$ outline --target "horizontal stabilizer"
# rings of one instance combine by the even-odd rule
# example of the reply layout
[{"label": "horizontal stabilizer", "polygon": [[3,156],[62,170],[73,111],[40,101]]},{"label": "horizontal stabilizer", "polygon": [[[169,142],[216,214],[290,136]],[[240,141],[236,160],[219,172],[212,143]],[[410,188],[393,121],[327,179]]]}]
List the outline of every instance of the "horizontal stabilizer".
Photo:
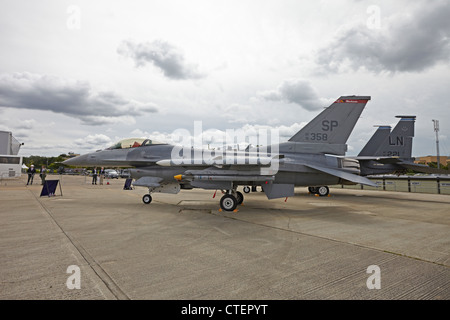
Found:
[{"label": "horizontal stabilizer", "polygon": [[380,157],[374,156],[376,157],[370,156],[358,156],[356,157],[350,157],[352,158],[359,161],[376,161],[380,163],[387,164],[398,164],[403,161],[400,160],[399,157]]},{"label": "horizontal stabilizer", "polygon": [[410,169],[418,172],[432,174],[450,174],[450,170],[440,169],[430,167],[426,165],[419,164],[407,162],[400,162],[399,165],[407,169]]},{"label": "horizontal stabilizer", "polygon": [[307,166],[313,169],[329,174],[354,183],[367,185],[375,187],[378,185],[376,184],[367,178],[357,175],[346,172],[341,170],[328,168],[310,164],[304,164]]}]

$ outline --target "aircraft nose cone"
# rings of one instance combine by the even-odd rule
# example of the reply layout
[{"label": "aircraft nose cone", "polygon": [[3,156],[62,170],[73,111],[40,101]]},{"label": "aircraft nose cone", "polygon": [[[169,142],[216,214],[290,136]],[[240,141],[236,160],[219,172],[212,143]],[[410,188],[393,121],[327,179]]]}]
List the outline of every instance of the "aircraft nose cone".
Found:
[{"label": "aircraft nose cone", "polygon": [[88,165],[88,155],[81,155],[76,157],[68,159],[62,162],[63,164],[71,166],[79,166]]}]

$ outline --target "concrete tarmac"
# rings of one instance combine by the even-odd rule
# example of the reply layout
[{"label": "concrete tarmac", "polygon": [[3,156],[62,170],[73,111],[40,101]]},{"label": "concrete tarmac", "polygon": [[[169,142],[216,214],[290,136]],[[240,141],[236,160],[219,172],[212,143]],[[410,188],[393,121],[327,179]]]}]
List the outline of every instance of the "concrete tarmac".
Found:
[{"label": "concrete tarmac", "polygon": [[[61,179],[62,195],[39,197],[42,188],[38,175],[34,185],[26,186],[26,175],[18,179],[0,181],[0,300],[119,299],[256,299],[396,299],[450,299],[450,196],[331,188],[331,197],[317,197],[307,194],[306,188],[296,188],[296,196],[288,199],[268,200],[262,192],[245,194],[244,204],[237,213],[219,212],[220,190],[213,199],[214,190],[183,190],[177,195],[155,193],[150,206],[141,202],[146,189],[123,190],[124,179],[105,180],[104,185],[92,185],[90,177],[49,175],[46,179]],[[77,285],[77,278],[81,289],[68,289]]]}]

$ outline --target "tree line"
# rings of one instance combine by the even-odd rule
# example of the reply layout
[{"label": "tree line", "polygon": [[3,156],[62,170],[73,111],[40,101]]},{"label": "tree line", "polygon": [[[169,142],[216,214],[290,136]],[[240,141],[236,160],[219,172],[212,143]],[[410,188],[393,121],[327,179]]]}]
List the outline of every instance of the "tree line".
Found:
[{"label": "tree line", "polygon": [[33,164],[38,171],[41,167],[44,166],[48,169],[52,170],[56,170],[65,165],[61,163],[69,157],[65,153],[60,155],[56,157],[32,156],[27,157],[23,157],[23,164],[24,164],[29,167]]}]

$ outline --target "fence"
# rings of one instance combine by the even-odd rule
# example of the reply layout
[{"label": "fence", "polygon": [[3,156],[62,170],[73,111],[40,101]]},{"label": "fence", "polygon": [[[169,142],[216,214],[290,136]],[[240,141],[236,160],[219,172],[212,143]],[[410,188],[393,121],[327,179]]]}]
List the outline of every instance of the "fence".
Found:
[{"label": "fence", "polygon": [[347,189],[358,189],[371,190],[392,191],[406,192],[419,193],[444,194],[450,194],[450,176],[372,176],[374,177],[367,177],[372,181],[377,184],[377,187],[366,186],[362,185],[337,185],[333,187],[339,187]]}]

